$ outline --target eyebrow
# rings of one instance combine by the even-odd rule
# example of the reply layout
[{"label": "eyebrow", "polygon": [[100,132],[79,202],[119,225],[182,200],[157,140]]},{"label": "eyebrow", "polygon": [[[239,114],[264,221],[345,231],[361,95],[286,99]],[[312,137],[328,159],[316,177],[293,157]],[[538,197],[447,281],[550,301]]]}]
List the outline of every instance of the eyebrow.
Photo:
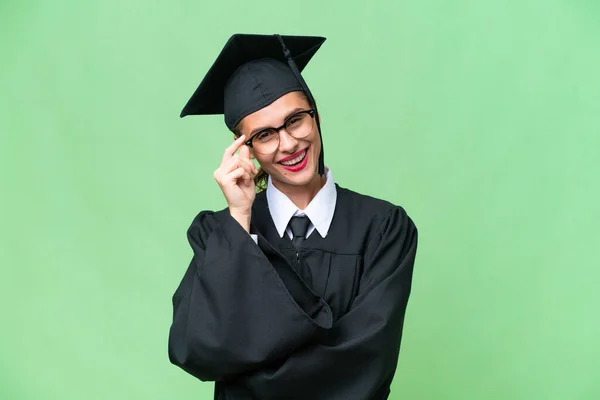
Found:
[{"label": "eyebrow", "polygon": [[[273,129],[275,128],[271,126],[268,126],[264,127],[256,128],[249,133],[248,138],[249,138],[256,134],[257,133],[267,129]],[[284,119],[284,123],[293,115],[298,112],[302,111],[306,111],[304,108],[298,107],[290,111]]]}]

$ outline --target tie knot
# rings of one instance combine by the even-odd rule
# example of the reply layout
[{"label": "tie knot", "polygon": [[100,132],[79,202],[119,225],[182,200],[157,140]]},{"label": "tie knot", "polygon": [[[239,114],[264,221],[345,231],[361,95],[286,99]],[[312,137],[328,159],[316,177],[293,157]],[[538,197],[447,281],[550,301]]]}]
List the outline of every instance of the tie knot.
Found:
[{"label": "tie knot", "polygon": [[305,216],[301,217],[292,217],[289,223],[290,228],[294,237],[300,237],[304,238],[307,232],[308,228],[310,224],[310,219]]}]

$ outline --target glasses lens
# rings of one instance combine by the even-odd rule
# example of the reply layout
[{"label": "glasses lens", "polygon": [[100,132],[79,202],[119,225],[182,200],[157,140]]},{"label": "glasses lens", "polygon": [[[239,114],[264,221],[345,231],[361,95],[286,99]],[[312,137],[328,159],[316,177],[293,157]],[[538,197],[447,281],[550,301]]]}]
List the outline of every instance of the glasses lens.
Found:
[{"label": "glasses lens", "polygon": [[296,138],[302,138],[307,136],[311,133],[313,125],[311,115],[307,112],[300,112],[291,117],[286,123],[285,130],[291,135]]},{"label": "glasses lens", "polygon": [[267,129],[262,131],[255,136],[252,141],[253,147],[255,151],[261,154],[270,154],[276,151],[279,143],[278,133],[273,129]]},{"label": "glasses lens", "polygon": [[[312,131],[313,126],[311,113],[302,111],[294,115],[287,120],[284,128],[286,132],[295,138],[303,138],[309,135]],[[254,136],[252,140],[252,146],[256,152],[265,155],[274,153],[277,149],[279,145],[279,133],[274,129],[265,129]]]}]

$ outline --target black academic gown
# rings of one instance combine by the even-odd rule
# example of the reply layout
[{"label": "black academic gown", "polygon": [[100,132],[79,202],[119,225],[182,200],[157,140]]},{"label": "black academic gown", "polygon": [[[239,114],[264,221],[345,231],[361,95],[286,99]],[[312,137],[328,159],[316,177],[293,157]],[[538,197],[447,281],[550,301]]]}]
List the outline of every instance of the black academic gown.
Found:
[{"label": "black academic gown", "polygon": [[280,239],[270,215],[265,192],[257,194],[252,211],[251,232],[258,234],[258,246],[227,211],[203,211],[195,218],[188,231],[188,238],[194,253],[191,263],[173,297],[174,315],[169,337],[169,354],[171,362],[203,381],[215,381],[215,400],[274,400],[287,399],[310,400],[379,400],[388,398],[390,384],[395,373],[406,306],[409,296],[417,242],[417,229],[403,208],[336,186],[338,200],[328,235],[323,239],[316,230],[305,240],[299,258],[287,235]]}]

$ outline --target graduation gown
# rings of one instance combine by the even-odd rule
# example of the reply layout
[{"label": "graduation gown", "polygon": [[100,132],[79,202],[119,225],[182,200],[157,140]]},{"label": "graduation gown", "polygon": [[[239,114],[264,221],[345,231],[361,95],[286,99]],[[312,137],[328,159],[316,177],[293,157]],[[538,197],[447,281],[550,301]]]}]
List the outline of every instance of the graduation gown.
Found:
[{"label": "graduation gown", "polygon": [[336,186],[337,199],[333,220],[325,239],[315,229],[305,241],[299,255],[287,235],[279,237],[269,211],[265,192],[258,193],[252,208],[251,233],[258,234],[258,245],[230,215],[227,209],[218,212],[204,211],[197,215],[188,231],[188,238],[194,257],[173,297],[173,321],[169,336],[169,355],[171,362],[203,381],[215,381],[215,400],[301,399],[306,400],[378,400],[387,398],[396,367],[406,306],[409,296],[417,242],[417,229],[402,207]]}]

